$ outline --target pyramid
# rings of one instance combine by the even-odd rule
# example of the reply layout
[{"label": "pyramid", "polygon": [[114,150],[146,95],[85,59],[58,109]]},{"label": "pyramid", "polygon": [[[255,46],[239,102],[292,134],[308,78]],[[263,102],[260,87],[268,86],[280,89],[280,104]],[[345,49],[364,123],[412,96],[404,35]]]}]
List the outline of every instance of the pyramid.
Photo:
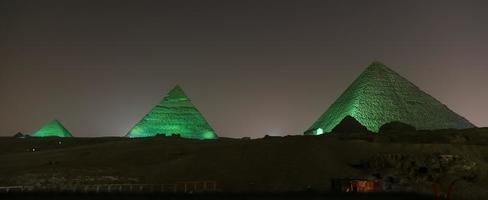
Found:
[{"label": "pyramid", "polygon": [[346,116],[340,123],[335,126],[332,130],[333,133],[366,133],[369,131],[368,130],[365,126],[360,123],[354,118],[350,116]]},{"label": "pyramid", "polygon": [[377,62],[373,62],[346,90],[328,109],[305,133],[307,135],[316,135],[331,131],[341,120],[347,116],[351,116],[368,128],[371,132],[378,132],[380,127],[384,124],[394,121],[398,121],[415,127],[420,130],[446,129],[448,128],[461,129],[475,127],[470,122],[452,111],[433,97],[422,91],[416,86],[398,74],[381,63]]},{"label": "pyramid", "polygon": [[150,137],[160,135],[164,135],[168,136],[175,135],[180,135],[181,137],[195,139],[215,139],[217,136],[214,131],[199,111],[198,111],[184,92],[179,86],[177,86],[171,90],[161,102],[157,105],[139,122],[130,130],[127,136],[132,138],[139,137]]},{"label": "pyramid", "polygon": [[25,138],[25,135],[23,133],[19,132],[17,133],[12,137],[17,138]]},{"label": "pyramid", "polygon": [[54,120],[44,126],[43,127],[32,134],[32,137],[72,137],[71,133],[57,120]]}]

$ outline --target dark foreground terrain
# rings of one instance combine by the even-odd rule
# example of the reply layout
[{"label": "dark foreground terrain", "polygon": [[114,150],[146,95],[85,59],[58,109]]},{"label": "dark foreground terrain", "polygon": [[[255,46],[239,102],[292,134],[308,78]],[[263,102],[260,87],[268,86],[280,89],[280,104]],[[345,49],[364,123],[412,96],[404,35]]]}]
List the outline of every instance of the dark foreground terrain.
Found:
[{"label": "dark foreground terrain", "polygon": [[[411,131],[384,133],[378,135],[362,134],[354,134],[306,136],[268,137],[257,139],[231,139],[223,138],[203,141],[183,139],[175,137],[159,137],[139,139],[115,138],[0,138],[0,188],[16,186],[34,188],[38,190],[74,190],[88,186],[132,185],[151,184],[177,184],[207,181],[215,184],[215,192],[232,193],[266,192],[273,193],[311,191],[328,193],[332,191],[332,180],[347,178],[373,180],[381,182],[380,192],[396,193],[401,192],[431,195],[436,192],[442,195],[450,194],[457,199],[488,199],[488,129],[468,129],[470,130]],[[329,196],[329,199],[369,199],[348,194],[338,197]],[[266,198],[262,196],[250,197],[242,196],[243,199],[284,199],[280,196]],[[370,194],[373,199],[387,199],[392,197],[383,197]],[[21,199],[30,194],[14,196]],[[149,196],[146,198],[157,198],[157,196]],[[220,197],[206,196],[211,199]],[[311,195],[310,199],[319,198]]]},{"label": "dark foreground terrain", "polygon": [[153,200],[157,199],[174,200],[225,200],[229,199],[242,200],[389,200],[393,199],[398,200],[432,200],[432,196],[426,195],[418,195],[405,193],[387,194],[336,194],[302,193],[261,194],[251,194],[247,193],[243,194],[238,193],[232,194],[114,194],[87,194],[65,193],[42,193],[24,194],[21,193],[17,194],[6,194],[0,195],[0,198],[12,199],[13,200],[36,199],[44,199],[55,200],[59,199],[82,200],[90,199],[91,200],[109,200],[113,199],[122,200],[136,199],[141,200]]}]

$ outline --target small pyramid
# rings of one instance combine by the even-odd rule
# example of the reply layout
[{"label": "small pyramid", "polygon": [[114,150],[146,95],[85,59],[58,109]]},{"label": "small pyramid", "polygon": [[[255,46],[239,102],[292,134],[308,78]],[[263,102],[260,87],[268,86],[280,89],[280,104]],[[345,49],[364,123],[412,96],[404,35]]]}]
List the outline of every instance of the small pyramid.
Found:
[{"label": "small pyramid", "polygon": [[150,137],[160,135],[164,135],[169,136],[174,135],[178,135],[185,138],[198,139],[214,139],[218,137],[202,115],[191,102],[180,86],[176,86],[167,94],[161,102],[157,105],[139,122],[130,130],[127,136],[132,138],[139,137]]},{"label": "small pyramid", "polygon": [[25,138],[25,135],[23,133],[19,132],[17,133],[12,137],[17,138]]},{"label": "small pyramid", "polygon": [[415,132],[416,130],[416,128],[412,126],[401,122],[395,121],[384,124],[380,127],[379,132],[380,133],[388,133],[405,132]]},{"label": "small pyramid", "polygon": [[367,133],[369,132],[367,128],[360,123],[354,118],[350,116],[346,116],[341,122],[332,129],[332,133]]},{"label": "small pyramid", "polygon": [[54,120],[44,126],[43,127],[32,134],[32,137],[72,137],[71,133],[57,120]]},{"label": "small pyramid", "polygon": [[378,132],[382,125],[393,121],[397,121],[411,125],[420,130],[446,129],[449,128],[461,129],[475,127],[469,121],[455,113],[433,97],[422,91],[416,86],[383,64],[378,62],[373,62],[346,90],[328,109],[305,133],[307,135],[315,135],[319,132],[331,132],[334,127],[346,116],[351,116],[368,128],[371,132]]}]

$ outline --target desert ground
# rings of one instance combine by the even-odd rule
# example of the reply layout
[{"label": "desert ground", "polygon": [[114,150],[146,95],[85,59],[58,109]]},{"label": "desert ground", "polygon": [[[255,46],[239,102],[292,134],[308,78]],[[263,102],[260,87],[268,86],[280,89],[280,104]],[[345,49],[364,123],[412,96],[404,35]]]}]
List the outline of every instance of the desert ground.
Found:
[{"label": "desert ground", "polygon": [[488,128],[475,128],[462,130],[412,131],[394,131],[377,134],[352,133],[348,134],[326,134],[318,136],[292,136],[276,137],[268,136],[256,139],[244,138],[240,139],[222,138],[214,140],[193,140],[176,137],[159,137],[132,139],[120,137],[80,138],[22,138],[4,137],[0,138],[0,187],[13,186],[30,186],[40,188],[56,188],[73,185],[114,184],[168,184],[192,181],[215,181],[219,192],[241,193],[260,192],[331,192],[331,180],[345,178],[377,180],[382,183],[381,192],[406,192],[431,195],[435,186],[443,196],[450,192],[458,199],[488,199]]}]

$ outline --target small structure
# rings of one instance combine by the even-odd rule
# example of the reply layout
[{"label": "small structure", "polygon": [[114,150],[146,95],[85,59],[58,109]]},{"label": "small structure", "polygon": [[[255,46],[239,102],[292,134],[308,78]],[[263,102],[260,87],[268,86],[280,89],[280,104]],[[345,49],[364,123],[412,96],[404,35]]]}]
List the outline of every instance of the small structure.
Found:
[{"label": "small structure", "polygon": [[353,133],[369,133],[368,129],[355,119],[355,118],[348,115],[336,126],[332,129],[332,133],[348,134]]},{"label": "small structure", "polygon": [[397,121],[392,121],[381,126],[379,130],[379,133],[386,134],[384,133],[389,133],[406,132],[415,132],[416,130],[416,128],[415,127],[405,123]]},{"label": "small structure", "polygon": [[345,179],[333,179],[331,185],[332,192],[333,191],[337,192],[356,193],[361,193],[378,192],[380,191],[381,185],[379,181],[378,180],[362,179],[353,179],[347,178]]},{"label": "small structure", "polygon": [[25,138],[25,135],[23,133],[19,132],[17,133],[12,137],[17,138]]}]

